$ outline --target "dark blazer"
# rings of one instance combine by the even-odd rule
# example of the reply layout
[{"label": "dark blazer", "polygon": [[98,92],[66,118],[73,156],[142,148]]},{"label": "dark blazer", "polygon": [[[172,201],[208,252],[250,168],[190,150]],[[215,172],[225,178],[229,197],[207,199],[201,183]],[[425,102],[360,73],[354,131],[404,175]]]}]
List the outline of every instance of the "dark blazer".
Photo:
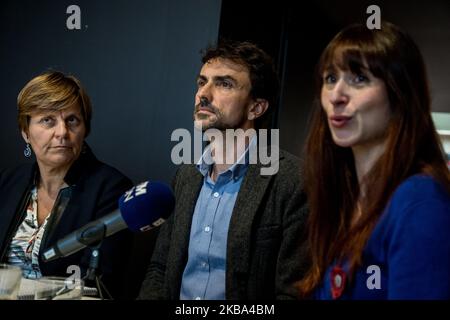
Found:
[{"label": "dark blazer", "polygon": [[[117,170],[97,160],[87,145],[85,150],[74,163],[64,178],[69,187],[61,190],[56,201],[44,233],[40,248],[40,254],[56,243],[56,241],[69,233],[102,216],[111,212],[117,208],[119,197],[127,190],[132,187],[132,182]],[[8,247],[18,227],[24,219],[31,189],[39,175],[38,165],[34,163],[0,171],[0,260],[6,263]],[[102,274],[104,282],[115,298],[121,298],[125,282],[123,278],[127,267],[130,249],[132,245],[132,233],[124,230],[104,240],[101,247],[101,259],[99,267]],[[86,248],[70,256],[47,262],[43,262],[40,257],[39,265],[43,275],[62,276],[67,276],[67,267],[71,265],[79,265],[83,276],[89,266],[90,250]]]},{"label": "dark blazer", "polygon": [[[226,298],[235,300],[248,299],[286,299],[298,297],[293,283],[301,278],[307,265],[304,256],[304,227],[307,213],[306,200],[300,177],[299,159],[281,150],[278,174],[271,176],[260,175],[261,164],[250,165],[240,189],[232,214],[228,232],[226,270]],[[174,190],[176,198],[176,206],[173,213],[162,227],[138,299],[165,299],[174,300],[179,299],[182,276],[187,262],[191,224],[196,202],[202,185],[203,177],[194,165],[184,165],[178,170],[174,182]]]}]

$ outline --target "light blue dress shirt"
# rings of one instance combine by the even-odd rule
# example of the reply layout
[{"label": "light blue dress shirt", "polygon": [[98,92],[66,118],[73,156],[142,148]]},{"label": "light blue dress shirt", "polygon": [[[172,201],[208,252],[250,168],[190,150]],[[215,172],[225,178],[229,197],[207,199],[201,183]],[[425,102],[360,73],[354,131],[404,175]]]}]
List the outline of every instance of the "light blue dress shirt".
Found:
[{"label": "light blue dress shirt", "polygon": [[226,259],[227,239],[229,223],[239,190],[248,168],[249,160],[249,149],[254,147],[258,140],[254,136],[245,152],[229,169],[218,175],[216,182],[212,180],[209,174],[212,168],[211,153],[208,146],[197,165],[198,169],[204,177],[202,187],[194,211],[191,229],[187,263],[183,274],[180,293],[180,299],[185,300],[225,300]]}]

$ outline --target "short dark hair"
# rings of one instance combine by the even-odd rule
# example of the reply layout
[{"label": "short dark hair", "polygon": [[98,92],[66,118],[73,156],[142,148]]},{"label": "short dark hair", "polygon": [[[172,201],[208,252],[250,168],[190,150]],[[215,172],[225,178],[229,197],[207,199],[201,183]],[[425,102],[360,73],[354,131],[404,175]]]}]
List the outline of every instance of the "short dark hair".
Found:
[{"label": "short dark hair", "polygon": [[272,116],[277,109],[279,82],[278,78],[272,58],[264,51],[255,44],[247,41],[237,41],[226,39],[221,39],[216,46],[211,46],[203,51],[202,62],[204,64],[213,59],[227,59],[237,64],[245,66],[248,70],[251,83],[251,89],[250,94],[253,99],[261,98],[267,100],[269,104],[268,110],[259,118],[255,120],[255,128],[271,128]]}]

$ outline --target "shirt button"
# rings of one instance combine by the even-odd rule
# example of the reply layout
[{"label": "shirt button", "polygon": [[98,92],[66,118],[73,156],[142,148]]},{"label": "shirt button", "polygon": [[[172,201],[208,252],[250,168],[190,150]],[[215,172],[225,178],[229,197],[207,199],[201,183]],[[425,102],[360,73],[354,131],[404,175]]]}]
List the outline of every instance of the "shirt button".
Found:
[{"label": "shirt button", "polygon": [[208,226],[207,225],[204,229],[204,231],[208,233],[209,231],[210,233],[211,228]]},{"label": "shirt button", "polygon": [[201,300],[201,297],[196,297],[195,300]]},{"label": "shirt button", "polygon": [[202,262],[202,267],[206,268],[208,264],[206,262]]},{"label": "shirt button", "polygon": [[216,192],[212,195],[216,198],[219,197],[219,193],[217,192]]}]

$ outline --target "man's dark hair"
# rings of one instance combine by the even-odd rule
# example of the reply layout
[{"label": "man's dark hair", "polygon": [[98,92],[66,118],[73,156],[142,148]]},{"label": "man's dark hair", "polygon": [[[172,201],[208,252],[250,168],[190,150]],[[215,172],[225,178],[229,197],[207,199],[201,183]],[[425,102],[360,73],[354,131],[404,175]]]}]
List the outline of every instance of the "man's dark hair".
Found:
[{"label": "man's dark hair", "polygon": [[209,47],[203,52],[202,63],[204,64],[211,60],[219,58],[230,60],[237,64],[245,66],[249,71],[249,75],[251,83],[251,89],[250,94],[253,99],[261,98],[267,100],[269,104],[268,110],[260,118],[256,119],[255,124],[256,129],[263,128],[271,128],[272,116],[277,111],[277,106],[279,83],[272,58],[268,54],[253,43],[228,40],[220,40],[217,45]]}]

